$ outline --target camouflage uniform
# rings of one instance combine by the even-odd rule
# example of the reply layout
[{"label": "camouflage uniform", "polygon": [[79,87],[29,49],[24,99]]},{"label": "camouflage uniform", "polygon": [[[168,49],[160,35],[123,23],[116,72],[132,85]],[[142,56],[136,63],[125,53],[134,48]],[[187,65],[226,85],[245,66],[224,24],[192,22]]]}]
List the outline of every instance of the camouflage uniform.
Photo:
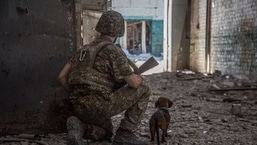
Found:
[{"label": "camouflage uniform", "polygon": [[[89,44],[84,47],[95,48],[103,42],[110,42],[101,48],[97,53],[93,62],[92,67],[94,73],[91,73],[94,77],[88,76],[82,74],[88,71],[85,70],[89,67],[90,63],[84,62],[84,65],[77,65],[84,61],[78,61],[82,53],[80,49],[70,61],[72,68],[70,74],[68,78],[71,85],[72,90],[69,97],[74,106],[75,113],[78,118],[85,122],[89,124],[93,124],[99,126],[103,128],[112,136],[113,129],[111,117],[116,115],[120,113],[125,110],[125,116],[122,120],[120,126],[125,129],[132,131],[138,126],[146,110],[149,98],[151,92],[150,88],[146,85],[142,85],[137,89],[133,89],[127,86],[124,81],[124,78],[133,74],[133,71],[129,65],[128,60],[124,52],[119,48],[114,45],[110,41],[107,37],[101,36],[101,37]],[[91,79],[95,83],[90,82]],[[87,55],[85,55],[86,60]]]}]

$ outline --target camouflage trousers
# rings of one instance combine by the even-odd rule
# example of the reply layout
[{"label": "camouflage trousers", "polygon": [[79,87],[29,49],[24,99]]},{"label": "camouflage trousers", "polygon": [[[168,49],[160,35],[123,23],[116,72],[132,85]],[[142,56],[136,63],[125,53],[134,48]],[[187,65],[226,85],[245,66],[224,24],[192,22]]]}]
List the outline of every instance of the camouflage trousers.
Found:
[{"label": "camouflage trousers", "polygon": [[137,89],[133,89],[127,86],[123,87],[119,89],[107,96],[101,96],[92,94],[90,95],[83,96],[83,86],[77,88],[73,88],[73,90],[70,97],[74,107],[75,115],[85,123],[93,124],[100,127],[104,128],[108,133],[113,133],[113,127],[111,117],[116,115],[124,111],[125,111],[124,117],[121,121],[120,127],[131,131],[137,128],[141,121],[147,108],[149,98],[151,93],[151,89],[146,85],[142,85]]}]

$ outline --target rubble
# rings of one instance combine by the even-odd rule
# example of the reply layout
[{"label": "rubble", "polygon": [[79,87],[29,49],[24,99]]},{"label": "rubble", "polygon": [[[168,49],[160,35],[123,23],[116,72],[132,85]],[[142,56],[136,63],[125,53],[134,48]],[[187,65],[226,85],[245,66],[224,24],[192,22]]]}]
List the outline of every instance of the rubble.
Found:
[{"label": "rubble", "polygon": [[[168,97],[172,100],[174,104],[170,109],[171,120],[168,132],[170,136],[167,138],[167,142],[162,145],[204,145],[208,144],[219,145],[249,145],[256,144],[257,140],[257,97],[256,82],[243,80],[237,78],[229,75],[221,75],[218,71],[214,74],[205,75],[200,73],[193,73],[188,71],[186,73],[180,72],[166,72],[149,75],[145,75],[144,78],[145,83],[149,84],[152,89],[152,92],[144,118],[135,133],[143,139],[150,141],[149,120],[153,112],[155,112],[154,102],[161,96]],[[41,137],[41,140],[51,145],[66,145],[66,133],[62,133],[60,134],[49,134],[45,137]],[[115,129],[117,128],[123,115],[124,114],[120,114],[113,117],[113,122]],[[112,144],[107,142],[89,142],[90,145],[107,145]],[[149,145],[153,145],[157,142],[149,142]],[[7,145],[11,144],[3,144]]]}]

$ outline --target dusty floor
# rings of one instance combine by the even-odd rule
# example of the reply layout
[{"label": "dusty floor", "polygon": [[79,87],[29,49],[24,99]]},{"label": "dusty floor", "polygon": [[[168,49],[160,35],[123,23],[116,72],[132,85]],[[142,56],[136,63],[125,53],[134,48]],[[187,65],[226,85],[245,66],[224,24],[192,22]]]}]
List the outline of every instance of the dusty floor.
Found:
[{"label": "dusty floor", "polygon": [[[171,121],[170,120],[169,133],[170,137],[167,138],[167,142],[162,145],[245,145],[257,145],[257,90],[241,90],[237,88],[257,88],[257,83],[246,80],[240,80],[236,79],[232,76],[215,74],[207,76],[200,74],[188,74],[180,72],[176,73],[161,73],[144,76],[146,83],[150,85],[152,89],[152,93],[145,116],[136,132],[137,135],[148,141],[150,140],[149,127],[149,120],[153,112],[155,112],[154,104],[158,97],[162,96],[170,98],[174,104],[170,109]],[[50,134],[42,138],[41,140],[44,144],[55,145],[66,145],[66,133],[62,134]],[[115,127],[117,127],[123,114],[121,114],[113,117],[113,123]],[[211,91],[208,89],[220,89],[231,88],[238,90]],[[241,107],[241,112],[236,110],[232,111],[232,106],[237,106]],[[6,143],[0,142],[1,145],[19,145],[20,143]],[[100,143],[89,143],[92,145],[108,145],[109,143],[104,142]],[[22,142],[23,145],[37,145],[41,143],[30,143]],[[149,145],[153,145],[157,143],[149,142]]]}]

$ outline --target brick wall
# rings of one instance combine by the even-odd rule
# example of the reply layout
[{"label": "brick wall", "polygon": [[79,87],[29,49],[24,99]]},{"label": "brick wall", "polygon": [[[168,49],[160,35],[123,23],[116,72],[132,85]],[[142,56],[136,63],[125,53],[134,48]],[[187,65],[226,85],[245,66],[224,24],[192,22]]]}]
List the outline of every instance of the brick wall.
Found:
[{"label": "brick wall", "polygon": [[246,76],[249,78],[257,78],[257,15],[257,0],[217,0],[212,2],[212,9],[211,22],[212,20],[211,29],[211,65],[212,70],[220,70],[224,73],[242,76]]},{"label": "brick wall", "polygon": [[[220,70],[224,74],[231,74],[235,76],[242,76],[246,77],[250,79],[257,79],[257,0],[211,0],[211,43],[210,47],[211,51],[210,66],[211,73],[215,70]],[[191,25],[191,29],[190,62],[190,66],[192,70],[201,72],[205,72],[205,35],[206,30],[205,26],[206,22],[206,0],[192,0]]]}]

